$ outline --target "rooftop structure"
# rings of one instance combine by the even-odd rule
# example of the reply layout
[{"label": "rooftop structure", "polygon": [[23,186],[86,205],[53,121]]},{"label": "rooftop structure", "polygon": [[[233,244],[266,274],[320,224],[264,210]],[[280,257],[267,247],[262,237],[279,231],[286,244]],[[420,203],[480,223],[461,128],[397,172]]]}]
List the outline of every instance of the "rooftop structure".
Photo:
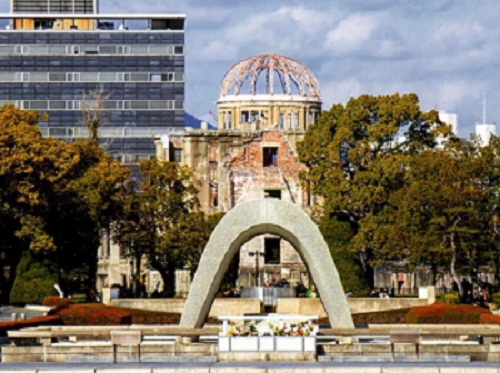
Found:
[{"label": "rooftop structure", "polygon": [[283,130],[293,130],[304,131],[312,123],[321,111],[320,89],[318,81],[309,69],[298,61],[275,54],[261,54],[243,60],[232,66],[223,77],[221,84],[220,96],[218,102],[219,113],[218,124],[219,129],[256,129],[279,128]]},{"label": "rooftop structure", "polygon": [[98,10],[98,0],[45,0],[41,1],[31,0],[10,0],[11,4],[10,8],[12,12],[16,13],[21,12],[41,12],[48,13],[52,12],[57,13],[96,13]]},{"label": "rooftop structure", "polygon": [[[319,99],[320,95],[319,83],[309,69],[297,61],[286,57],[275,54],[261,54],[243,60],[233,65],[223,78],[221,88],[221,98],[230,95],[240,95],[242,87],[248,82],[249,94],[254,95],[258,94],[258,88],[259,78],[264,74],[264,92],[259,93],[271,94],[278,93],[275,88],[281,88],[281,93],[289,95],[293,95],[293,88],[295,87],[301,97],[314,97]],[[280,83],[278,87],[275,87],[275,72]]]}]

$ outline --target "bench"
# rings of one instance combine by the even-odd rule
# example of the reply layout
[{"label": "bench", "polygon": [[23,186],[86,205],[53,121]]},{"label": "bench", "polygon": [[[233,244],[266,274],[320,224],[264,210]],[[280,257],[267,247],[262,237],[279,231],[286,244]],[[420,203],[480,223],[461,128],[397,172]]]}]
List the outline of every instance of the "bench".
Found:
[{"label": "bench", "polygon": [[138,349],[137,360],[140,364],[140,346],[142,339],[142,332],[138,330],[122,330],[118,331],[110,331],[111,338],[111,342],[113,346],[113,363],[116,363],[116,358],[117,346],[137,346]]},{"label": "bench", "polygon": [[421,334],[419,329],[408,329],[404,330],[390,330],[389,336],[391,348],[391,358],[393,363],[395,360],[395,351],[394,344],[415,344],[416,350],[417,360],[419,360],[419,349],[421,342]]}]

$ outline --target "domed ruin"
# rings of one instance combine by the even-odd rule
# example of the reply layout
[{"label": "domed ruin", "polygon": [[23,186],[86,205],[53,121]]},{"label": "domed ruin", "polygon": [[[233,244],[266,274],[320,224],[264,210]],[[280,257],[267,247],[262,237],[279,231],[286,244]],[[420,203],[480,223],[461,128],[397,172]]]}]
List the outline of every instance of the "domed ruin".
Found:
[{"label": "domed ruin", "polygon": [[222,80],[220,95],[218,102],[218,123],[219,129],[235,130],[253,130],[273,128],[279,128],[285,131],[305,131],[310,124],[314,123],[321,110],[320,88],[317,80],[311,71],[305,66],[299,62],[290,58],[274,54],[261,54],[243,60],[235,64],[227,71]]}]

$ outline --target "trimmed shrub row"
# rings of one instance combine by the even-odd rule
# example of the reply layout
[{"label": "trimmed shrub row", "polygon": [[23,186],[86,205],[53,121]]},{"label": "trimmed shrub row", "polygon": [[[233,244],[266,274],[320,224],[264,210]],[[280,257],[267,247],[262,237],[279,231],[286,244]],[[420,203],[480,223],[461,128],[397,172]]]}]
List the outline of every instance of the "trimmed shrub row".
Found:
[{"label": "trimmed shrub row", "polygon": [[135,324],[157,325],[160,324],[178,324],[180,321],[180,314],[157,312],[133,309],[126,309],[113,307],[109,307],[100,303],[92,303],[88,304],[71,304],[64,308],[55,311],[61,318],[63,325],[112,325]]},{"label": "trimmed shrub row", "polygon": [[118,308],[108,307],[98,303],[94,304],[81,304],[69,305],[69,306],[59,310],[57,313],[61,318],[62,323],[65,325],[116,325],[131,324],[131,317],[128,311]]},{"label": "trimmed shrub row", "polygon": [[177,313],[171,313],[148,311],[144,310],[130,309],[123,309],[130,313],[131,317],[131,323],[134,324],[156,325],[167,324],[179,324],[181,315]]},{"label": "trimmed shrub row", "polygon": [[51,316],[45,316],[15,321],[0,322],[0,336],[6,336],[8,331],[18,330],[23,328],[47,325],[59,325],[61,322],[61,318],[55,314]]}]

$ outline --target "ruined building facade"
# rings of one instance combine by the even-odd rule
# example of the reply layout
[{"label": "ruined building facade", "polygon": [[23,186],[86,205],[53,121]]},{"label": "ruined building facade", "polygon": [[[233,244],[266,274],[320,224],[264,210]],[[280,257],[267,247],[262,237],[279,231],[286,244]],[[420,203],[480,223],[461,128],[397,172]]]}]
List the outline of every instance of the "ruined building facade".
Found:
[{"label": "ruined building facade", "polygon": [[[308,126],[314,122],[321,110],[318,82],[307,68],[298,62],[278,55],[259,55],[241,61],[234,65],[223,78],[218,102],[218,129],[190,131],[161,137],[157,142],[157,157],[161,160],[179,162],[190,167],[201,182],[199,197],[204,211],[208,213],[227,212],[237,204],[260,198],[279,198],[308,209],[311,203],[310,197],[300,183],[299,174],[307,169],[299,163],[296,146],[302,140]],[[309,281],[308,272],[297,251],[285,240],[273,235],[263,235],[255,238],[243,245],[240,251],[240,265],[238,285],[245,287],[276,283],[284,278],[293,286],[300,282],[307,285]]]}]

